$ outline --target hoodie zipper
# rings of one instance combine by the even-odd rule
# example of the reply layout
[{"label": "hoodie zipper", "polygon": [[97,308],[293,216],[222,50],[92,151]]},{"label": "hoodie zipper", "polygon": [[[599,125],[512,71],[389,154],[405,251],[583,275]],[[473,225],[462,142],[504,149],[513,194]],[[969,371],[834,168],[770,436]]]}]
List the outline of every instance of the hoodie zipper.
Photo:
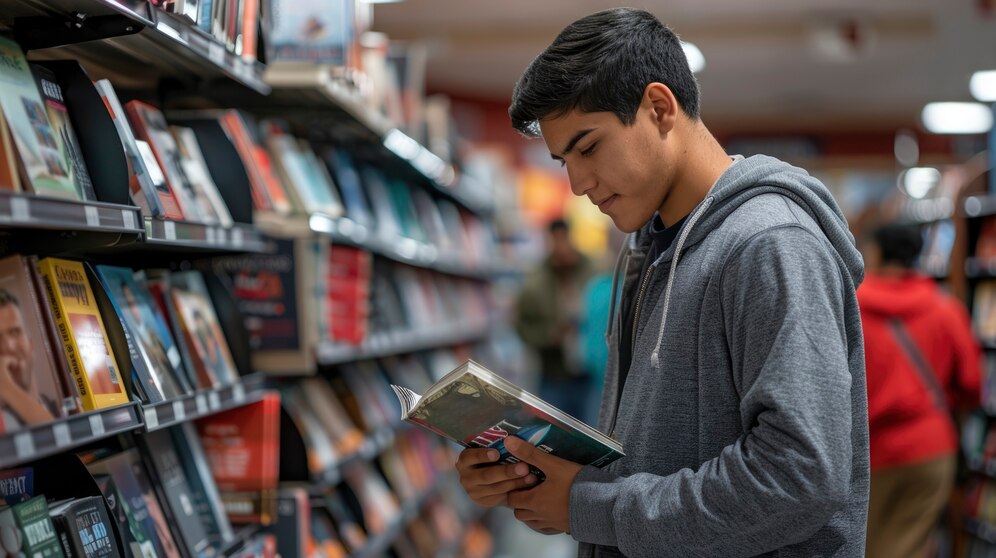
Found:
[{"label": "hoodie zipper", "polygon": [[[635,351],[636,337],[642,303],[648,286],[654,270],[656,266],[652,263],[648,268],[643,280],[635,303],[632,330],[631,347],[630,366],[632,366],[632,358]],[[618,415],[618,406],[622,396],[621,390],[624,386],[619,386],[619,393],[616,394],[616,400],[613,412],[610,426],[608,430],[610,437],[614,439],[615,433],[615,426]]]},{"label": "hoodie zipper", "polygon": [[630,364],[632,364],[632,357],[635,350],[637,331],[644,297],[655,267],[652,263],[647,269],[647,273],[645,275],[639,291],[634,310],[634,314],[632,327],[631,346],[631,353]]}]

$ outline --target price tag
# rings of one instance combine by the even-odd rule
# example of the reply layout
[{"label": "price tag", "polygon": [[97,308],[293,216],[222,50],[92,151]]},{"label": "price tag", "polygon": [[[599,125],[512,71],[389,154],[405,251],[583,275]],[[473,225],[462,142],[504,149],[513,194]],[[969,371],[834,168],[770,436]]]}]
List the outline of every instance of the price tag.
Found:
[{"label": "price tag", "polygon": [[176,224],[174,221],[166,220],[164,223],[164,235],[167,240],[171,241],[175,241],[177,237],[176,232]]},{"label": "price tag", "polygon": [[53,431],[55,442],[57,448],[62,448],[70,444],[71,440],[68,424],[63,422],[64,423],[58,423],[53,426]]},{"label": "price tag", "polygon": [[146,426],[150,430],[159,427],[159,421],[158,412],[156,408],[152,407],[152,408],[145,409],[144,414]]},{"label": "price tag", "polygon": [[100,436],[104,435],[106,431],[104,425],[102,416],[98,414],[99,415],[91,415],[89,418],[90,426],[93,436]]},{"label": "price tag", "polygon": [[236,404],[240,404],[244,402],[245,398],[245,391],[243,385],[238,383],[233,385],[232,390],[232,396],[233,400]]},{"label": "price tag", "polygon": [[242,229],[238,228],[234,228],[232,231],[232,244],[237,248],[241,248],[244,243],[244,233]]},{"label": "price tag", "polygon": [[14,221],[29,221],[31,217],[30,204],[26,198],[20,197],[11,197],[11,215]]},{"label": "price tag", "polygon": [[128,229],[137,229],[136,217],[134,212],[130,210],[122,210],[122,219],[124,227]]},{"label": "price tag", "polygon": [[84,206],[86,222],[88,227],[100,227],[100,217],[98,208],[93,206]]},{"label": "price tag", "polygon": [[196,397],[196,403],[197,411],[198,415],[205,415],[208,411],[208,406],[206,397],[202,394],[198,394]]},{"label": "price tag", "polygon": [[212,411],[220,409],[221,405],[220,404],[220,399],[218,393],[214,391],[209,393],[209,406]]},{"label": "price tag", "polygon": [[214,63],[220,66],[225,64],[225,49],[223,45],[214,41],[208,42],[208,58]]},{"label": "price tag", "polygon": [[175,420],[180,421],[185,420],[186,416],[184,402],[182,401],[173,401],[173,409]]},{"label": "price tag", "polygon": [[22,432],[14,436],[15,451],[18,457],[23,459],[32,456],[35,452],[34,442],[30,432]]}]

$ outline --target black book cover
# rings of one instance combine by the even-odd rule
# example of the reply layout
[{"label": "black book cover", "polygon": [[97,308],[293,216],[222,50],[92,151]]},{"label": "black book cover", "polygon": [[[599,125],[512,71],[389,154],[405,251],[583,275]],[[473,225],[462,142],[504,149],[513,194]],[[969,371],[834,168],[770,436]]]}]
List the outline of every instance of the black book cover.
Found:
[{"label": "black book cover", "polygon": [[101,497],[91,496],[53,504],[49,511],[50,516],[59,534],[66,556],[73,558],[115,558],[119,556],[118,546],[107,510]]}]

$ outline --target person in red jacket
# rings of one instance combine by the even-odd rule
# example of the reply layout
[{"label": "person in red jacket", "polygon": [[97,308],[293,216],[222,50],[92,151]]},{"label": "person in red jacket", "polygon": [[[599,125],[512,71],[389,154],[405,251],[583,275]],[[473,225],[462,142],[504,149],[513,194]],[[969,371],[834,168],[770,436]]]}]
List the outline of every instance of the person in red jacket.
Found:
[{"label": "person in red jacket", "polygon": [[945,293],[932,279],[915,272],[915,264],[924,242],[918,226],[888,225],[874,232],[874,241],[866,250],[866,279],[857,290],[865,343],[869,418],[871,477],[866,554],[868,558],[925,556],[930,534],[950,495],[955,475],[958,437],[952,413],[979,406],[981,351],[971,329],[970,319],[962,303]]}]

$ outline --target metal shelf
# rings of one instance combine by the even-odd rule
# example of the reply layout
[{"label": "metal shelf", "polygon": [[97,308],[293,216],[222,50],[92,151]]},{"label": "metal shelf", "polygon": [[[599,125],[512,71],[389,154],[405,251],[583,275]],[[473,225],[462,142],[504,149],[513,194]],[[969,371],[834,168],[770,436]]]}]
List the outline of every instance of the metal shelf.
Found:
[{"label": "metal shelf", "polygon": [[204,390],[175,399],[143,406],[142,411],[147,432],[169,427],[247,405],[260,400],[265,392],[265,377],[261,374],[255,374],[244,378],[239,382],[209,390]]},{"label": "metal shelf", "polygon": [[119,234],[141,234],[141,217],[138,207],[87,201],[39,196],[27,193],[0,191],[0,229],[25,228],[33,230],[78,231]]},{"label": "metal shelf", "polygon": [[965,260],[965,273],[968,278],[976,279],[991,278],[996,277],[996,259],[970,257]]},{"label": "metal shelf", "polygon": [[19,466],[32,461],[76,448],[126,432],[142,430],[143,424],[137,402],[124,405],[70,416],[49,423],[33,426],[13,432],[0,434],[0,469]]},{"label": "metal shelf", "polygon": [[379,358],[462,344],[479,340],[487,336],[490,328],[477,325],[460,325],[425,331],[401,331],[371,335],[363,346],[357,347],[342,345],[327,344],[320,347],[318,353],[319,364],[327,366],[363,360]]},{"label": "metal shelf", "polygon": [[237,223],[231,227],[227,227],[182,221],[163,220],[146,217],[144,221],[145,233],[145,245],[169,251],[237,252],[263,252],[264,244],[258,229],[251,225]]},{"label": "metal shelf", "polygon": [[[16,36],[32,51],[32,58],[47,59],[76,58],[87,67],[95,77],[112,77],[116,85],[126,88],[154,90],[161,80],[171,78],[185,81],[230,82],[264,95],[271,90],[262,79],[263,66],[254,60],[247,60],[227,50],[224,44],[183,18],[145,5],[133,10],[125,2],[110,0],[0,0],[0,9],[8,23],[13,25]],[[102,17],[114,25],[96,24]],[[82,22],[79,14],[86,14]]]},{"label": "metal shelf", "polygon": [[440,258],[440,250],[434,246],[404,237],[389,239],[378,237],[374,231],[347,218],[334,218],[319,214],[309,216],[308,225],[311,231],[329,236],[333,242],[358,247],[377,255],[401,263],[442,273],[471,279],[486,280],[492,276],[493,269],[489,267],[479,268],[470,267],[454,258]]}]

